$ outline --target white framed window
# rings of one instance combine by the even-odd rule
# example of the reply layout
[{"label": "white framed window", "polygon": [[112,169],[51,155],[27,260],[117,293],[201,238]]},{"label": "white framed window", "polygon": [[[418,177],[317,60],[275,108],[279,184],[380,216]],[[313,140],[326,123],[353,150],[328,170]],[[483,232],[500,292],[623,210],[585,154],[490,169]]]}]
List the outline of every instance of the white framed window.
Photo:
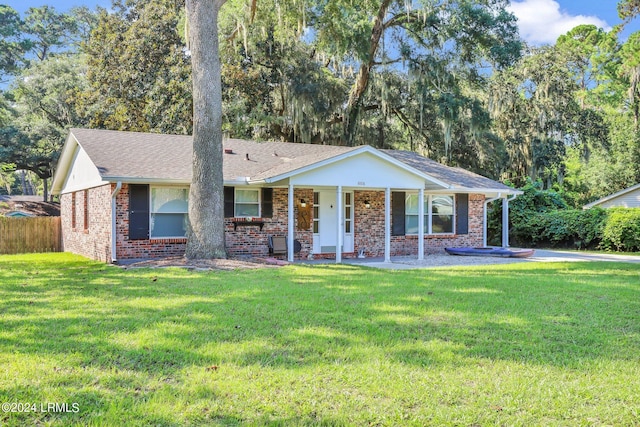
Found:
[{"label": "white framed window", "polygon": [[313,233],[315,234],[319,234],[319,211],[320,207],[319,202],[319,192],[314,192],[313,195]]},{"label": "white framed window", "polygon": [[186,237],[188,214],[188,198],[189,190],[186,188],[174,187],[151,187],[150,220],[150,238],[177,238]]},{"label": "white framed window", "polygon": [[[454,233],[455,212],[454,203],[455,199],[453,195],[425,195],[424,200],[424,226],[425,234],[450,234]],[[408,235],[418,235],[419,208],[418,203],[419,198],[418,194],[413,194],[407,193],[405,201],[405,233]]]},{"label": "white framed window", "polygon": [[257,189],[235,189],[235,217],[260,217],[260,191]]},{"label": "white framed window", "polygon": [[430,195],[431,207],[431,233],[436,234],[450,234],[454,232],[454,217],[455,213],[454,206],[454,197],[451,195]]}]

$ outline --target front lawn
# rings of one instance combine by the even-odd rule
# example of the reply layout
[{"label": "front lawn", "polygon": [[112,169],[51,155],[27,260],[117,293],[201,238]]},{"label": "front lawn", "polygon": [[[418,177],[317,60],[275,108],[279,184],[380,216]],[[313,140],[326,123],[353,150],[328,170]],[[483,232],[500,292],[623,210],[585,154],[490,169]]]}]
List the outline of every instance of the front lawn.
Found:
[{"label": "front lawn", "polygon": [[33,425],[306,425],[638,425],[640,421],[640,265],[613,263],[523,263],[469,268],[387,271],[351,266],[292,266],[276,269],[194,272],[177,269],[124,270],[65,254],[0,257],[0,402],[11,403],[0,412],[0,425]]}]

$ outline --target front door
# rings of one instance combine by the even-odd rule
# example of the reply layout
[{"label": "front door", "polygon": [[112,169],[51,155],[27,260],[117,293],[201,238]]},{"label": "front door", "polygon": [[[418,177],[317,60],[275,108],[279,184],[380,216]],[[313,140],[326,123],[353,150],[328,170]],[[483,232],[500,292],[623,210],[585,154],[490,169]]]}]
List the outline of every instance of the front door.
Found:
[{"label": "front door", "polygon": [[[321,253],[336,253],[338,226],[338,220],[336,198],[336,190],[321,190],[314,193],[314,220],[313,229],[314,233],[313,242],[313,252],[318,254]],[[353,198],[353,192],[345,191],[342,196],[343,214],[343,241],[342,252],[350,253],[354,251],[353,218],[354,213]]]}]

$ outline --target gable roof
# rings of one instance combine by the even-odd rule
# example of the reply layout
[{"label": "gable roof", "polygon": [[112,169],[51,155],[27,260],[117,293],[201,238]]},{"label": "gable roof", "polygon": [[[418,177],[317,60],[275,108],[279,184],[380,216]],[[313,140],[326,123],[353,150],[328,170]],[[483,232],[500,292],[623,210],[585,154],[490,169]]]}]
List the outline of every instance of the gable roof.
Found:
[{"label": "gable roof", "polygon": [[590,203],[583,206],[583,209],[587,209],[603,204],[607,202],[625,195],[640,189],[640,183],[622,190],[602,198]]},{"label": "gable roof", "polygon": [[[259,142],[235,139],[224,139],[223,144],[225,151],[223,159],[223,176],[226,183],[240,183],[271,182],[341,159],[364,152],[371,153],[391,163],[437,184],[439,188],[476,189],[482,191],[500,191],[514,194],[518,191],[500,183],[462,169],[448,167],[409,151],[378,150],[369,146],[351,147],[296,143],[272,142]],[[54,193],[62,191],[76,152],[81,148],[86,153],[104,182],[190,183],[192,172],[192,137],[188,136],[73,128],[70,132],[60,157],[52,189]]]}]

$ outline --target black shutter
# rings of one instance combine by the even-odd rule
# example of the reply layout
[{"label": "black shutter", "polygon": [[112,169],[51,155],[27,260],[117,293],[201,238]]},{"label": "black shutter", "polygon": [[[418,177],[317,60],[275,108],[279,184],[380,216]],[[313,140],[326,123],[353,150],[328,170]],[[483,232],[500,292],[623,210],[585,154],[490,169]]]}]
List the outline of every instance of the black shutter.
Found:
[{"label": "black shutter", "polygon": [[262,188],[262,218],[273,218],[273,188]]},{"label": "black shutter", "polygon": [[145,239],[149,238],[149,185],[139,185],[129,184],[129,239],[134,240]]},{"label": "black shutter", "polygon": [[468,210],[469,198],[468,194],[456,194],[456,234],[468,234]]},{"label": "black shutter", "polygon": [[405,192],[392,192],[391,202],[392,206],[392,235],[397,236],[401,236],[405,235]]},{"label": "black shutter", "polygon": [[235,202],[234,198],[235,196],[234,187],[228,187],[224,186],[224,214],[225,218],[234,217],[235,206]]}]

